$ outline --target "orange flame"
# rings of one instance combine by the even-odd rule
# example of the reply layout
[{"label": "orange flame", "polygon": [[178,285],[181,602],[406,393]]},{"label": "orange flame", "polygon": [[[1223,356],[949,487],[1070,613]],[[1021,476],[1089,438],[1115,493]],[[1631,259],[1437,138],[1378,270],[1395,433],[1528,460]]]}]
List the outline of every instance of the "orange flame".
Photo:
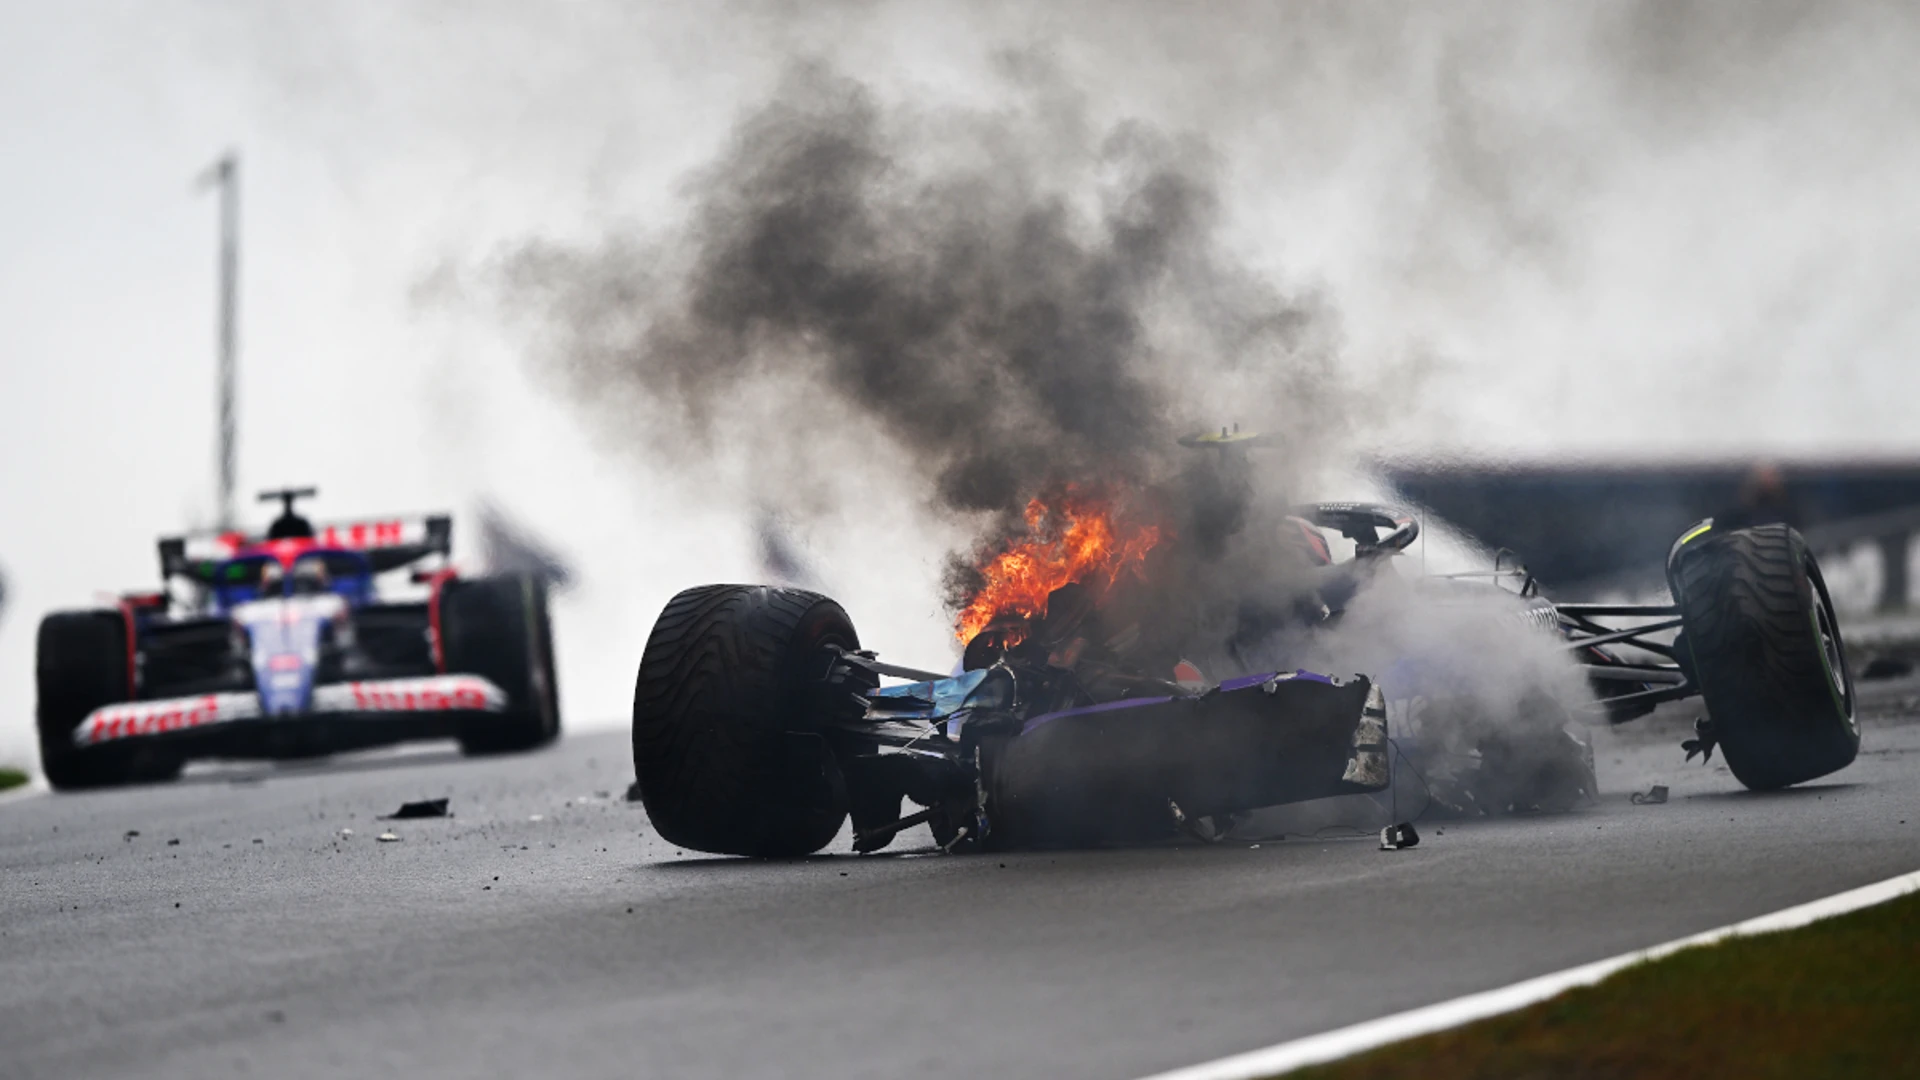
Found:
[{"label": "orange flame", "polygon": [[1152,525],[1121,527],[1110,502],[1070,492],[1051,506],[1036,497],[1024,509],[1028,536],[1013,542],[980,569],[984,582],[957,616],[956,637],[964,644],[997,620],[1010,616],[1028,618],[1045,615],[1049,593],[1073,581],[1104,592],[1129,568],[1138,572],[1146,556],[1161,540],[1160,528]]}]

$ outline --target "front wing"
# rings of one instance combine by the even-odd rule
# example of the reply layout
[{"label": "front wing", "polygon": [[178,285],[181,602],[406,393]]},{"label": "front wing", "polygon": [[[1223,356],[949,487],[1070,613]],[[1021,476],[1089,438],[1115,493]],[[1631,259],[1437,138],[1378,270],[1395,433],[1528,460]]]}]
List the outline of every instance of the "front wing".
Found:
[{"label": "front wing", "polygon": [[122,740],[205,732],[244,722],[275,723],[308,719],[380,719],[389,717],[503,712],[508,704],[506,693],[484,677],[464,674],[341,683],[315,687],[308,711],[267,715],[256,692],[213,693],[181,698],[113,704],[95,710],[76,727],[73,738],[77,746],[88,747]]}]

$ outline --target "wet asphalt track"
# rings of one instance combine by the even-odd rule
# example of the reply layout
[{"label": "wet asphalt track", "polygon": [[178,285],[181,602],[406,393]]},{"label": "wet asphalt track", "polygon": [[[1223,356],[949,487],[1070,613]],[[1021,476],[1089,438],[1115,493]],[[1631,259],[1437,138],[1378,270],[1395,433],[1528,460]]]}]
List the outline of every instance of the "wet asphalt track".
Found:
[{"label": "wet asphalt track", "polygon": [[[1602,805],[1574,814],[1426,827],[1418,849],[1382,854],[1369,839],[1328,838],[1206,848],[982,857],[826,858],[776,865],[686,857],[654,838],[642,811],[618,800],[632,770],[621,733],[580,737],[531,757],[469,762],[436,750],[298,768],[230,767],[164,787],[77,796],[36,796],[0,804],[0,1074],[11,1077],[434,1076],[750,1077],[1035,1076],[1121,1079],[1346,1024],[1650,944],[1920,868],[1920,682],[1877,686],[1862,760],[1827,782],[1764,797],[1741,793],[1724,769],[1680,765],[1677,720],[1604,735],[1600,752]],[[450,796],[454,819],[391,823],[401,842],[378,844],[375,816],[411,798]],[[1674,789],[1666,806],[1630,806],[1625,791],[1661,781]]]}]

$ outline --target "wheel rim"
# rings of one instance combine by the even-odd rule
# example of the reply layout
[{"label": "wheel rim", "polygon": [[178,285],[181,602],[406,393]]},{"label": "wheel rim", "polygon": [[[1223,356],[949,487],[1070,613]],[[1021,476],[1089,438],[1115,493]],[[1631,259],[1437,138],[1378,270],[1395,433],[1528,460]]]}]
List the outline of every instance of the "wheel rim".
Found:
[{"label": "wheel rim", "polygon": [[1808,562],[1808,579],[1813,588],[1813,623],[1820,650],[1823,667],[1836,703],[1850,728],[1857,730],[1851,682],[1846,669],[1842,642],[1831,601],[1817,567]]}]

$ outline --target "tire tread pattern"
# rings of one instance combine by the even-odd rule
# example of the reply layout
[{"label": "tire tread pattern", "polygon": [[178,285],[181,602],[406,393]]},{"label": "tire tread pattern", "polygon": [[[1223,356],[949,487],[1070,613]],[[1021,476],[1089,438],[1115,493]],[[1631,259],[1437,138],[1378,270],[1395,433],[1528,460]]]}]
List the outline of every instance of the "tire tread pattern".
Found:
[{"label": "tire tread pattern", "polygon": [[1830,773],[1850,763],[1857,754],[1859,735],[1847,710],[1835,704],[1812,615],[1821,599],[1811,574],[1818,574],[1799,534],[1786,525],[1762,525],[1704,538],[1679,550],[1674,563],[1673,586],[1685,623],[1685,636],[1719,744],[1731,771],[1745,786],[1755,789],[1779,788]]},{"label": "tire tread pattern", "polygon": [[819,594],[793,589],[738,585],[707,585],[679,592],[661,611],[646,645],[636,679],[633,736],[636,773],[643,803],[660,836],[675,844],[709,853],[791,858],[813,853],[831,841],[845,818],[845,800],[831,756],[808,722],[805,662],[824,642],[858,648],[851,625],[840,605]]}]

